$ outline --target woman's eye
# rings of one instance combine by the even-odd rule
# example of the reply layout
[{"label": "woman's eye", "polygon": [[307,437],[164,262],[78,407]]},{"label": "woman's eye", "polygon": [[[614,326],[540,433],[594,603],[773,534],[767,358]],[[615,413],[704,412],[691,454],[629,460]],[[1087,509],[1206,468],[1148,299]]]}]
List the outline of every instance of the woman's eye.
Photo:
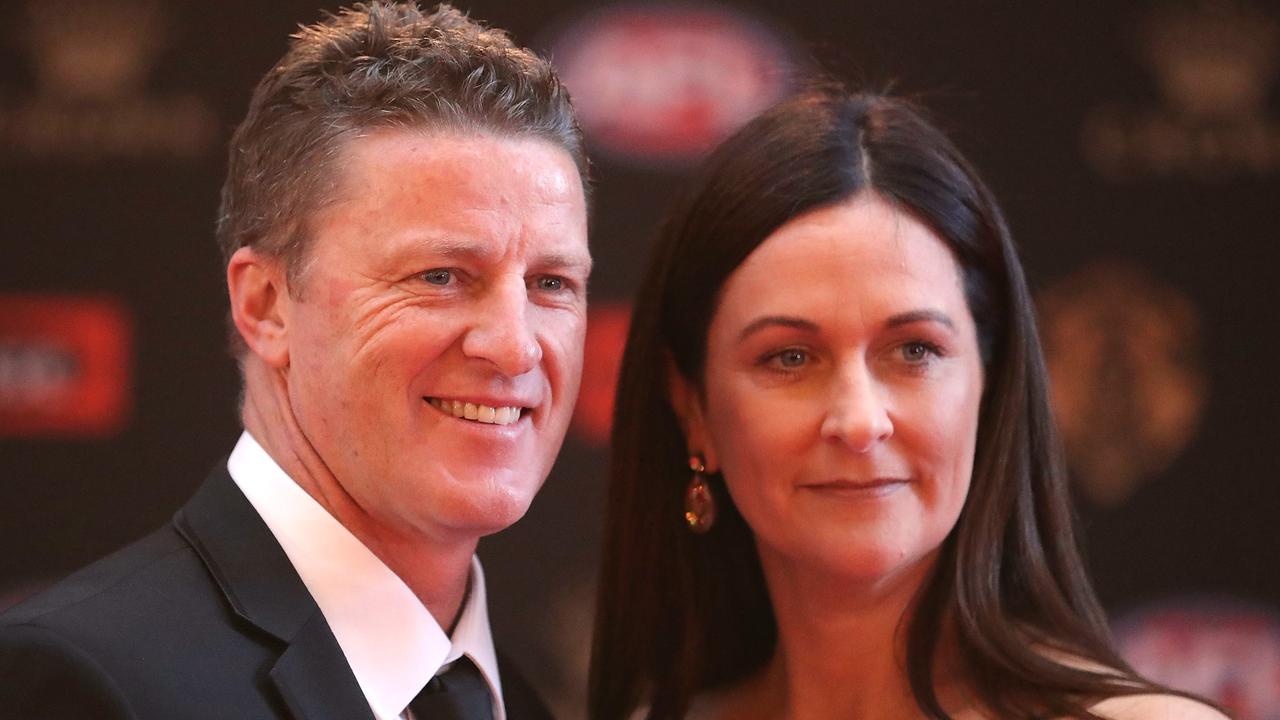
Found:
[{"label": "woman's eye", "polygon": [[446,269],[433,269],[422,273],[421,277],[428,283],[435,285],[442,286],[448,285],[452,277],[451,271]]},{"label": "woman's eye", "polygon": [[923,342],[910,342],[901,346],[901,350],[903,359],[910,363],[923,363],[940,354],[936,346]]},{"label": "woman's eye", "polygon": [[792,348],[781,351],[775,357],[776,363],[783,368],[788,369],[794,369],[802,366],[808,362],[809,358],[809,354],[804,350],[796,348]]}]

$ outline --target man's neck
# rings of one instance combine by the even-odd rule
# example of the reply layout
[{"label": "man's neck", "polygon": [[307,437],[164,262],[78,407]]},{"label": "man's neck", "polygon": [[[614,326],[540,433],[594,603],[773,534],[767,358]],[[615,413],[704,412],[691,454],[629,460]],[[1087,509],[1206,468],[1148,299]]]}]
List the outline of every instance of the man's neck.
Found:
[{"label": "man's neck", "polygon": [[250,363],[246,370],[246,390],[242,418],[245,429],[288,476],[405,583],[429,611],[441,628],[447,631],[455,625],[463,606],[468,586],[471,562],[478,540],[472,537],[438,537],[410,528],[389,527],[376,521],[348,495],[307,438],[290,410],[283,378],[269,369]]}]

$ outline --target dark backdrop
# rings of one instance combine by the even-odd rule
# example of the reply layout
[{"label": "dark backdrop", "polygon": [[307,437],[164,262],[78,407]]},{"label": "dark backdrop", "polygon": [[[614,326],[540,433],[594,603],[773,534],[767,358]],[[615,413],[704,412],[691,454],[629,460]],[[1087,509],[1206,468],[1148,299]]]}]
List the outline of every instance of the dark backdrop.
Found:
[{"label": "dark backdrop", "polygon": [[[1280,400],[1275,217],[1280,195],[1277,7],[1265,2],[823,2],[617,5],[475,0],[472,15],[510,30],[520,42],[554,52],[579,99],[607,93],[624,112],[587,127],[596,161],[592,331],[583,412],[545,489],[524,522],[483,544],[497,634],[570,717],[578,715],[608,452],[599,439],[626,306],[659,221],[700,145],[722,133],[751,106],[785,90],[787,78],[817,65],[855,82],[919,97],[984,173],[1006,209],[1037,293],[1094,576],[1129,654],[1160,677],[1227,699],[1246,717],[1280,717],[1280,573],[1276,572]],[[212,229],[227,140],[257,79],[283,51],[288,32],[318,16],[312,1],[160,3],[149,0],[3,1],[0,5],[0,590],[5,604],[164,522],[237,438],[237,374],[224,348],[224,288]],[[660,105],[674,93],[692,114]],[[637,65],[599,74],[611,62]]]}]

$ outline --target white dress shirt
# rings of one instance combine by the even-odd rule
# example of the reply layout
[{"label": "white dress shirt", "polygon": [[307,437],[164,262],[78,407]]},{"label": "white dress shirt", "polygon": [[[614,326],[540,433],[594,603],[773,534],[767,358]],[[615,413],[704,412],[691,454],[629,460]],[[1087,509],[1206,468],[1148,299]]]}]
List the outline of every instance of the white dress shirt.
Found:
[{"label": "white dress shirt", "polygon": [[452,636],[446,634],[410,588],[376,556],[287,475],[246,430],[228,459],[228,472],[276,538],[322,612],[377,720],[391,720],[408,717],[406,706],[432,677],[463,655],[470,656],[487,681],[493,700],[494,720],[506,720],[497,663],[487,613],[484,576],[478,559],[473,556],[469,590]]}]

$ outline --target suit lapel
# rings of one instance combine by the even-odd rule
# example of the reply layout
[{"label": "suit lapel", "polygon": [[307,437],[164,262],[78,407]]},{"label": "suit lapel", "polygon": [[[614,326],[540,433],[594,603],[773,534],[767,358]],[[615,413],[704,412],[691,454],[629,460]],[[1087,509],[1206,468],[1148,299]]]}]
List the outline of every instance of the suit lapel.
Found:
[{"label": "suit lapel", "polygon": [[500,652],[497,658],[502,684],[502,693],[508,720],[554,720],[540,696],[533,689],[514,665]]},{"label": "suit lapel", "polygon": [[200,556],[237,615],[286,645],[269,676],[298,720],[321,720],[325,718],[372,718],[372,712],[322,614],[273,535],[228,474],[224,463],[218,466],[193,497],[174,517],[175,527]]},{"label": "suit lapel", "polygon": [[[270,672],[270,676],[291,710],[299,718],[372,718],[372,712],[322,615],[317,611],[301,628]],[[335,655],[339,660],[336,668],[333,659]]]}]

